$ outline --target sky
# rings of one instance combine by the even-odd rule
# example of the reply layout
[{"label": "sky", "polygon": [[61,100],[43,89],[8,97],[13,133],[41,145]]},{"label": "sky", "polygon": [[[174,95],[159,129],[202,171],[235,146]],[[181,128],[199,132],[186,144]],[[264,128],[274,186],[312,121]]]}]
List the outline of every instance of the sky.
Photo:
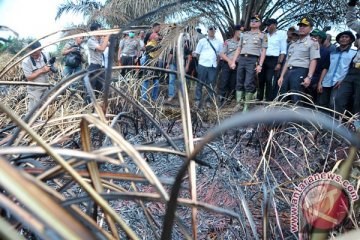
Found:
[{"label": "sky", "polygon": [[[38,38],[59,30],[63,29],[71,23],[77,24],[82,23],[82,17],[78,15],[63,15],[59,20],[55,21],[55,18],[58,6],[66,0],[0,0],[0,25],[9,27],[18,33],[20,38],[24,38],[29,37]],[[0,32],[0,37],[14,36],[8,31]]]}]

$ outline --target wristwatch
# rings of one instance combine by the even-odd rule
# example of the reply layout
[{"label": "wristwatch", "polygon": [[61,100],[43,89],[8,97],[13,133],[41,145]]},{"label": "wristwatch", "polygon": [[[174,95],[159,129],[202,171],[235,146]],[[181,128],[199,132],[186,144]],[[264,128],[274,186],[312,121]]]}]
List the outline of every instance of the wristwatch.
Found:
[{"label": "wristwatch", "polygon": [[307,79],[308,77],[311,81],[313,77],[311,76],[307,76]]}]

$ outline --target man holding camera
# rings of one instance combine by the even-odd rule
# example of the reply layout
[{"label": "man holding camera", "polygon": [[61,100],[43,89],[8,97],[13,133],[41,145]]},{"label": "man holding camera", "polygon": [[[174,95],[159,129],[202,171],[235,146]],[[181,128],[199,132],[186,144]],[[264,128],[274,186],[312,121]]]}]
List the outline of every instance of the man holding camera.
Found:
[{"label": "man holding camera", "polygon": [[70,41],[65,45],[63,49],[62,54],[64,56],[65,64],[63,72],[63,77],[66,77],[82,70],[82,63],[84,63],[85,62],[84,57],[84,53],[83,49],[81,45],[83,41],[83,37],[76,37],[74,40]]},{"label": "man holding camera", "polygon": [[[88,40],[87,44],[89,51],[90,60],[90,64],[87,70],[90,71],[94,71],[105,67],[102,64],[104,59],[104,55],[103,53],[107,47],[109,42],[109,35],[103,36],[96,35],[98,36],[93,36]],[[95,80],[91,80],[91,84],[95,91],[102,91],[103,87],[103,83],[102,82],[105,78],[105,72],[102,72],[99,76],[99,72],[95,72],[91,74],[90,73],[90,78],[96,76]],[[96,31],[101,29],[101,25],[99,23],[95,22],[93,23],[92,23],[90,27],[90,31]]]},{"label": "man holding camera", "polygon": [[[49,83],[49,72],[57,70],[49,64],[50,56],[48,53],[42,52],[42,49],[38,49],[38,50],[32,53],[26,58],[22,62],[22,68],[25,76],[28,81],[39,83]],[[44,94],[48,87],[38,86],[33,86],[29,85],[27,88],[28,106],[28,110],[32,109],[38,102]],[[29,48],[32,51],[42,46],[39,41],[34,42]]]}]

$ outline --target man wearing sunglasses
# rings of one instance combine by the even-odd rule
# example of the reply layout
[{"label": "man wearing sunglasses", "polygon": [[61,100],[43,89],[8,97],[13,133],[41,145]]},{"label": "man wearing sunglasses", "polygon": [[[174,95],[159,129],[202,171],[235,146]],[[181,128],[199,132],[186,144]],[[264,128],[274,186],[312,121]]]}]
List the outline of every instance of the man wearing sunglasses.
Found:
[{"label": "man wearing sunglasses", "polygon": [[236,60],[240,54],[237,70],[236,93],[236,103],[237,101],[236,111],[240,110],[240,104],[244,96],[246,101],[243,110],[245,113],[248,109],[248,102],[252,100],[255,92],[256,92],[255,74],[257,74],[261,72],[265,57],[268,44],[267,36],[260,31],[261,21],[260,17],[256,15],[250,19],[250,26],[251,30],[243,33],[236,51],[232,59],[230,66],[234,70],[236,66]]},{"label": "man wearing sunglasses", "polygon": [[[313,22],[309,18],[305,17],[298,23],[299,29],[299,39],[295,42],[290,45],[285,65],[283,69],[280,77],[278,81],[278,84],[280,88],[280,92],[284,94],[288,92],[297,93],[304,93],[306,88],[310,86],[317,65],[317,61],[320,57],[320,50],[319,43],[315,40],[310,37],[310,33],[313,27]],[[297,103],[303,98],[299,95],[295,94],[291,96],[291,100],[295,103]]]}]

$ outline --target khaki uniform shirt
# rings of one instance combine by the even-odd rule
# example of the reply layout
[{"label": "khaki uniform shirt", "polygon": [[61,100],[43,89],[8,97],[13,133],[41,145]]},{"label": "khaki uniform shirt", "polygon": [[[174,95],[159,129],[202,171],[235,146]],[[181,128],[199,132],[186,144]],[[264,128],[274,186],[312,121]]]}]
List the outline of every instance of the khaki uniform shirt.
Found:
[{"label": "khaki uniform shirt", "polygon": [[120,41],[119,47],[121,50],[121,55],[124,56],[132,56],[130,57],[136,56],[140,52],[140,48],[141,48],[139,40],[138,40],[134,38],[133,39],[129,38],[130,39],[125,39],[122,41]]},{"label": "khaki uniform shirt", "polygon": [[312,40],[310,36],[309,35],[304,38],[305,39],[300,39],[292,43],[289,47],[288,51],[287,62],[288,66],[307,68],[309,68],[310,62],[312,60],[321,58],[320,57],[320,48],[318,42]]},{"label": "khaki uniform shirt", "polygon": [[97,39],[93,36],[88,40],[87,45],[89,50],[89,54],[90,64],[95,64],[102,65],[103,58],[103,53],[96,50],[96,47],[102,44],[102,43],[101,39]]},{"label": "khaki uniform shirt", "polygon": [[244,32],[243,36],[240,40],[238,47],[242,48],[240,54],[247,54],[251,55],[260,56],[262,48],[267,48],[268,44],[267,36],[261,32],[260,31],[256,32],[247,31],[249,32]]},{"label": "khaki uniform shirt", "polygon": [[[40,69],[46,65],[43,55],[44,54],[47,60],[47,64],[49,64],[50,56],[48,53],[43,52],[38,60],[34,60],[36,66],[34,66],[31,60],[30,56],[29,56],[22,61],[22,67],[24,74],[26,78],[30,76],[32,73],[38,69]],[[41,74],[36,78],[31,82],[44,83],[48,83],[49,81],[49,75],[50,74],[46,73],[45,74]],[[28,86],[28,91],[35,91],[40,88],[41,89],[45,88],[44,87],[36,86]]]},{"label": "khaki uniform shirt", "polygon": [[225,54],[228,58],[232,59],[234,55],[239,44],[239,41],[237,41],[232,38],[227,40],[226,40],[223,45],[222,51],[221,52]]}]

